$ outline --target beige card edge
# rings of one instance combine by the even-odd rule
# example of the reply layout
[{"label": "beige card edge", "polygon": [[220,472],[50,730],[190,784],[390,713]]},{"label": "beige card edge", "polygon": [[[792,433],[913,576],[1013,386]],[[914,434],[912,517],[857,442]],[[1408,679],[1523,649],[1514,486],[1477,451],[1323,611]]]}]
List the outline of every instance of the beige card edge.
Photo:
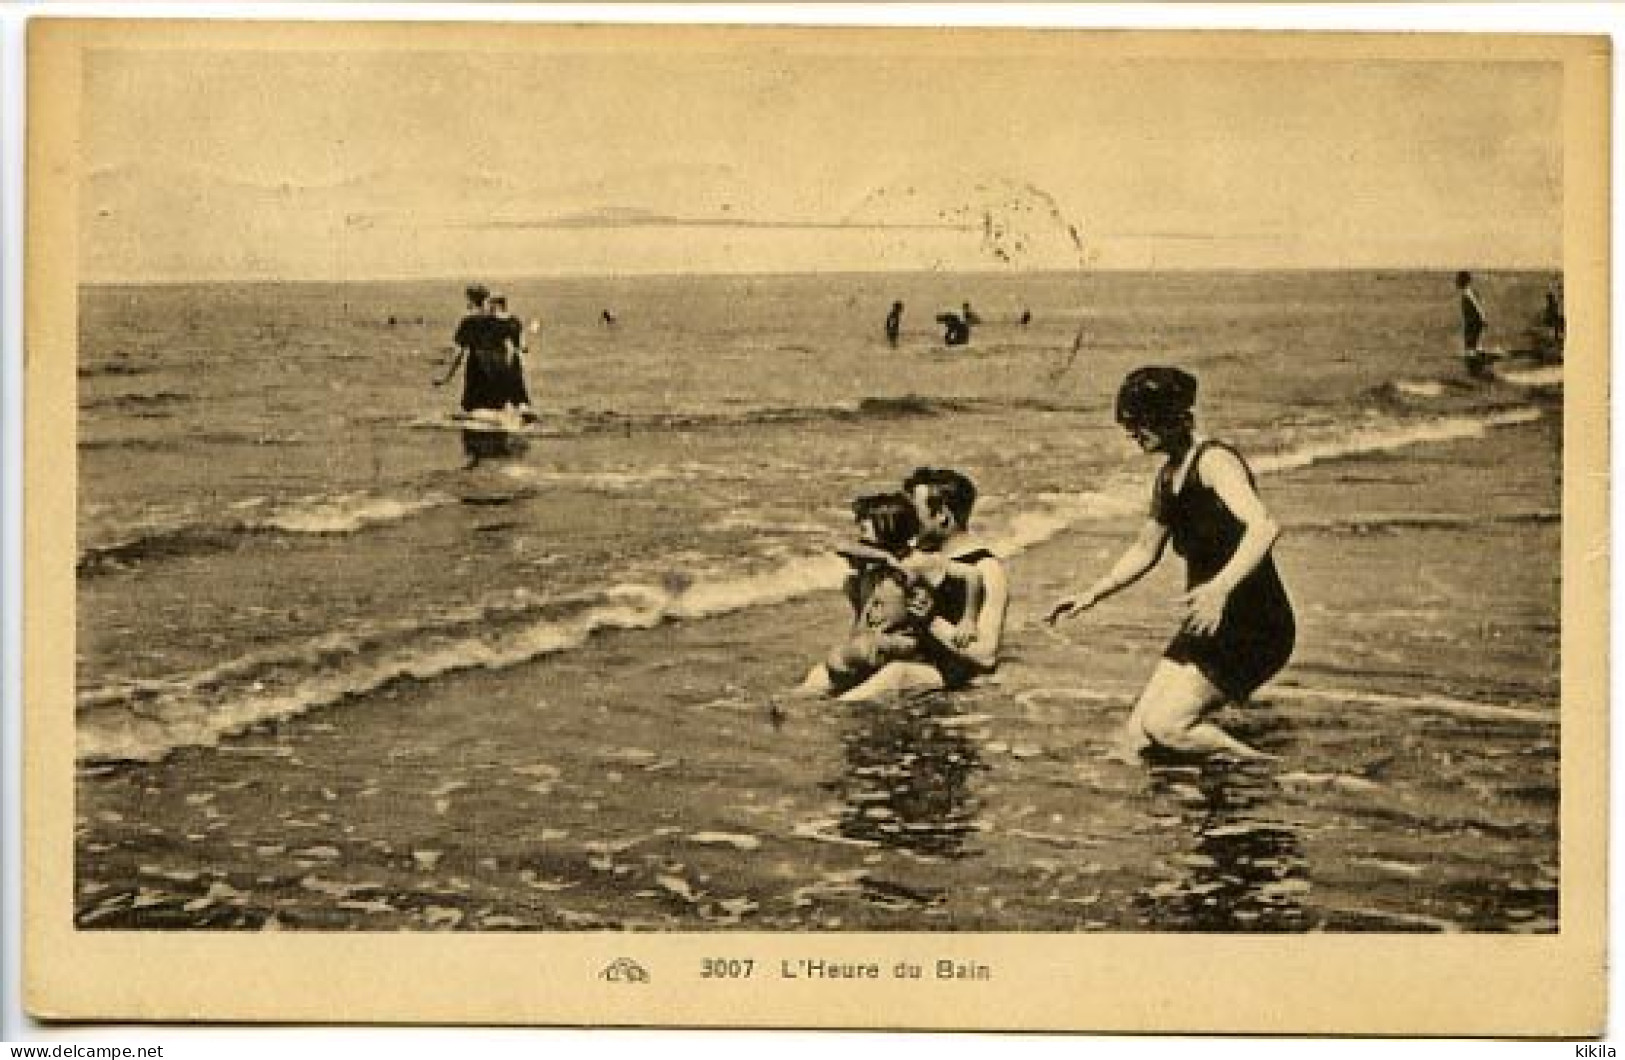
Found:
[{"label": "beige card edge", "polygon": [[[468,27],[436,25],[432,44],[414,27],[47,20],[29,25],[24,452],[25,1006],[40,1019],[680,1026],[834,1027],[1534,1036],[1593,1036],[1604,1029],[1607,768],[1608,524],[1607,483],[1609,44],[1605,38],[1227,34],[1227,53],[1286,59],[1401,58],[1562,61],[1566,66],[1565,275],[1572,312],[1564,429],[1562,931],[1545,937],[1322,936],[1317,938],[1014,934],[376,935],[230,935],[76,931],[72,925],[73,738],[74,522],[76,125],[81,53],[89,47],[152,42],[178,47],[440,46],[473,38]],[[788,958],[981,963],[994,970],[992,982],[700,986],[692,973],[702,956],[748,956],[769,962]],[[1038,35],[1033,47],[1103,47],[1173,58],[1194,57],[1216,43],[1210,33]],[[775,46],[850,46],[854,34],[880,48],[905,47],[934,31],[773,30]],[[655,981],[640,987],[605,983],[596,973],[609,961],[630,954],[651,969]],[[594,47],[650,47],[667,41],[665,29],[594,30]],[[755,31],[687,28],[679,33],[688,48],[734,42]],[[989,48],[1008,38],[983,32],[951,35],[958,47]]]}]

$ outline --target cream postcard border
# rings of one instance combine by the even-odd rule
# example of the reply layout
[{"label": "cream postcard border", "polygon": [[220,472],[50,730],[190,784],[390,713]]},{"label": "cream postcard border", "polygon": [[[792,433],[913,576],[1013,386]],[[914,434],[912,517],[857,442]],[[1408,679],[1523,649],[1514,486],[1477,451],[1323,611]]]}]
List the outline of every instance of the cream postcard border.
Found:
[{"label": "cream postcard border", "polygon": [[[1593,1035],[1605,1027],[1608,689],[1609,40],[1599,37],[1180,32],[511,26],[493,35],[488,24],[35,19],[28,28],[24,384],[24,1002],[36,1019],[967,1029],[1536,1036]],[[389,934],[78,931],[73,925],[75,504],[78,116],[82,58],[89,49],[258,50],[532,49],[702,51],[719,47],[818,52],[1078,51],[1116,58],[1557,62],[1564,64],[1564,271],[1570,317],[1565,406],[1562,583],[1561,932],[1549,936],[1322,935],[1253,937],[1122,934],[575,933]],[[699,960],[719,956],[857,961],[977,961],[994,969],[992,981],[720,982],[698,980]],[[633,957],[653,973],[647,985],[608,983],[598,972],[618,957]]]}]

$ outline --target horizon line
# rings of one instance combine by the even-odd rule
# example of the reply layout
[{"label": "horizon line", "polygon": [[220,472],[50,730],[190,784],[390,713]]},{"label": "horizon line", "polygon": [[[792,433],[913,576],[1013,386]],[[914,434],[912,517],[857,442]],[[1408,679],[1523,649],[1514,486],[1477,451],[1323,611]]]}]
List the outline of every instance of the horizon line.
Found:
[{"label": "horizon line", "polygon": [[[481,281],[624,280],[702,277],[903,276],[942,275],[1008,278],[1025,275],[1046,277],[1072,275],[1080,278],[1102,273],[1119,274],[1206,273],[1219,274],[1302,273],[1459,272],[1464,266],[1458,262],[1447,264],[1403,264],[1357,265],[1286,264],[1262,266],[1182,265],[1142,266],[1093,266],[1084,270],[1067,268],[1013,269],[981,268],[955,269],[914,268],[900,269],[780,269],[746,270],[708,269],[631,272],[590,271],[545,273],[527,272],[498,272],[414,275],[379,275],[340,277],[217,276],[78,279],[77,287],[170,286],[205,284],[295,284],[318,285],[382,283],[442,283],[465,286],[474,277]],[[1467,264],[1466,269],[1476,274],[1549,272],[1563,273],[1562,263],[1518,263],[1502,265]]]}]

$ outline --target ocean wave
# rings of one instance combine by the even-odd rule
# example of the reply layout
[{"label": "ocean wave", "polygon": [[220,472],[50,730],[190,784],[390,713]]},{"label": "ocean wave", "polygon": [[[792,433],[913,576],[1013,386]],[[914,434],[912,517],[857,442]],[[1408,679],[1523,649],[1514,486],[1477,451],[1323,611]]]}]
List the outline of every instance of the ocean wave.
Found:
[{"label": "ocean wave", "polygon": [[114,395],[82,401],[80,405],[80,412],[108,410],[125,412],[139,417],[152,415],[158,410],[165,410],[176,405],[190,403],[196,400],[192,395],[173,391],[159,391],[154,393],[141,393]]},{"label": "ocean wave", "polygon": [[179,513],[164,521],[151,521],[126,537],[80,548],[75,573],[85,577],[119,570],[150,561],[202,554],[236,548],[244,537],[271,533],[331,535],[350,534],[372,526],[403,521],[429,509],[456,502],[453,496],[435,491],[421,497],[406,499],[360,493],[304,497],[274,504],[264,498],[251,498],[228,505],[229,510],[243,512],[258,508],[267,509],[256,514],[242,514],[224,520],[212,519],[200,512]]},{"label": "ocean wave", "polygon": [[87,438],[81,436],[75,445],[79,451],[94,451],[111,450],[131,452],[178,452],[187,447],[185,440],[177,438],[131,438],[127,437]]},{"label": "ocean wave", "polygon": [[506,465],[497,472],[511,482],[528,485],[554,485],[608,493],[627,492],[662,483],[738,480],[752,477],[759,469],[746,466],[732,467],[691,462],[676,465],[572,471],[545,469],[524,465]]},{"label": "ocean wave", "polygon": [[1505,370],[1496,372],[1498,380],[1520,386],[1535,387],[1544,387],[1561,386],[1563,382],[1563,366],[1559,364],[1544,367],[1521,370]]},{"label": "ocean wave", "polygon": [[1481,438],[1491,429],[1527,424],[1537,421],[1543,416],[1541,410],[1534,408],[1516,408],[1479,417],[1461,416],[1374,425],[1344,434],[1305,443],[1286,451],[1254,459],[1251,464],[1257,472],[1270,473],[1301,469],[1322,462],[1401,449],[1412,446]]},{"label": "ocean wave", "polygon": [[[555,599],[521,591],[431,616],[368,625],[258,652],[179,678],[118,683],[85,691],[79,696],[79,757],[84,763],[155,759],[180,746],[212,746],[228,734],[367,694],[396,680],[427,680],[474,668],[503,669],[579,646],[595,633],[606,629],[647,629],[668,621],[699,620],[837,590],[848,568],[833,552],[791,552],[779,547],[770,563],[753,570],[696,567],[692,561],[678,565],[701,574],[618,585],[596,592]],[[1000,553],[1013,554],[1050,539],[1081,519],[1114,517],[1135,509],[1129,497],[1089,493],[1044,495],[1044,509],[1014,513],[987,540]]]},{"label": "ocean wave", "polygon": [[[1073,412],[1071,407],[1039,399],[986,399],[905,394],[867,397],[853,401],[811,406],[755,406],[733,410],[687,410],[663,412],[623,412],[575,407],[542,413],[542,423],[523,428],[523,433],[551,437],[686,430],[706,430],[848,421],[881,421],[1005,410]],[[414,417],[400,422],[407,428],[433,430],[461,430],[479,426],[457,415]],[[390,418],[380,417],[375,422],[388,422]]]},{"label": "ocean wave", "polygon": [[[302,446],[315,444],[309,437],[297,434],[262,431],[191,431],[166,437],[125,436],[97,437],[80,436],[75,447],[81,451],[182,452],[201,446]],[[133,419],[170,419],[172,413],[161,408],[154,411],[133,415]]]},{"label": "ocean wave", "polygon": [[1377,513],[1368,515],[1294,521],[1290,525],[1291,530],[1329,533],[1346,533],[1357,534],[1395,530],[1462,529],[1477,529],[1496,524],[1548,524],[1561,522],[1561,512],[1554,509],[1533,509],[1516,511],[1463,514],[1415,512],[1409,513]]},{"label": "ocean wave", "polygon": [[78,758],[84,763],[158,759],[179,746],[211,746],[232,733],[367,694],[397,680],[428,680],[472,668],[505,669],[581,645],[596,632],[612,629],[647,629],[669,620],[709,617],[837,588],[846,566],[834,555],[802,556],[766,571],[695,582],[674,579],[668,587],[629,583],[593,593],[552,600],[523,594],[415,622],[380,624],[250,655],[181,679],[124,683],[84,692],[78,701]]},{"label": "ocean wave", "polygon": [[79,378],[92,378],[104,376],[133,376],[147,374],[156,369],[150,364],[135,364],[125,359],[121,359],[98,364],[80,365],[75,372]]},{"label": "ocean wave", "polygon": [[[832,553],[796,551],[778,541],[770,552],[743,560],[712,557],[714,564],[679,563],[679,568],[702,575],[658,577],[558,599],[519,592],[435,615],[376,624],[242,657],[202,672],[167,680],[129,683],[88,690],[79,697],[79,758],[86,762],[157,759],[180,745],[213,745],[227,735],[258,724],[333,705],[400,680],[428,681],[460,670],[507,668],[577,647],[602,629],[649,629],[669,621],[697,620],[780,603],[838,588],[847,566]],[[1028,508],[991,512],[979,534],[1002,556],[1014,556],[1089,521],[1125,518],[1144,509],[1143,482],[1123,474],[1096,491],[1040,494]],[[1484,417],[1364,427],[1338,438],[1322,438],[1256,462],[1262,472],[1281,472],[1339,458],[1478,436],[1490,429],[1535,421],[1541,414],[1529,408]],[[234,527],[276,528],[285,532],[348,533],[375,520],[402,519],[427,506],[453,501],[440,495],[409,502],[352,494],[335,498],[313,498],[245,516]],[[1491,710],[1496,716],[1524,717],[1525,711]],[[1439,702],[1443,709],[1466,711],[1469,705]],[[191,543],[210,539],[196,532]]]},{"label": "ocean wave", "polygon": [[1547,726],[1559,725],[1560,717],[1557,705],[1550,703],[1511,704],[1491,703],[1433,694],[1400,695],[1331,688],[1311,688],[1294,685],[1276,685],[1261,693],[1263,699],[1324,702],[1407,713],[1426,712],[1486,721],[1502,721]]},{"label": "ocean wave", "polygon": [[1394,388],[1400,393],[1410,396],[1426,398],[1438,398],[1444,393],[1444,385],[1440,382],[1435,380],[1415,381],[1402,381],[1394,383]]},{"label": "ocean wave", "polygon": [[407,499],[359,494],[306,498],[251,521],[248,525],[255,530],[271,530],[294,534],[348,534],[375,525],[402,521],[421,512],[452,503],[455,499],[447,494],[435,492],[418,498]]},{"label": "ocean wave", "polygon": [[1484,379],[1474,379],[1464,375],[1435,378],[1394,379],[1371,388],[1366,395],[1378,407],[1396,411],[1429,409],[1441,413],[1465,414],[1504,408],[1510,403],[1560,390],[1563,384],[1563,365],[1555,364],[1516,368],[1495,367],[1491,379],[1504,386],[1488,385]]}]

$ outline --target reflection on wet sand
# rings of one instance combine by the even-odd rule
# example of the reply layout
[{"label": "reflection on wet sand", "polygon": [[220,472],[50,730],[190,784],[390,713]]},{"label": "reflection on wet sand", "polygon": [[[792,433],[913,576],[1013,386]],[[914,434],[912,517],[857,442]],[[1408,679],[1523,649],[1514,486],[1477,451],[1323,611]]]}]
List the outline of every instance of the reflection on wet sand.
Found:
[{"label": "reflection on wet sand", "polygon": [[977,830],[978,801],[971,788],[974,775],[983,768],[977,749],[960,723],[965,717],[948,697],[934,693],[891,704],[854,703],[840,737],[844,750],[842,776],[826,785],[843,801],[838,827],[842,836],[895,850],[945,857],[962,857],[975,852],[966,848],[967,838]]},{"label": "reflection on wet sand", "polygon": [[1179,849],[1166,859],[1174,877],[1140,890],[1132,901],[1148,926],[1163,930],[1214,932],[1301,931],[1312,926],[1302,901],[1311,889],[1300,834],[1291,824],[1275,816],[1280,808],[1270,768],[1213,760],[1194,765],[1151,765],[1147,792],[1159,815],[1178,819]]}]

